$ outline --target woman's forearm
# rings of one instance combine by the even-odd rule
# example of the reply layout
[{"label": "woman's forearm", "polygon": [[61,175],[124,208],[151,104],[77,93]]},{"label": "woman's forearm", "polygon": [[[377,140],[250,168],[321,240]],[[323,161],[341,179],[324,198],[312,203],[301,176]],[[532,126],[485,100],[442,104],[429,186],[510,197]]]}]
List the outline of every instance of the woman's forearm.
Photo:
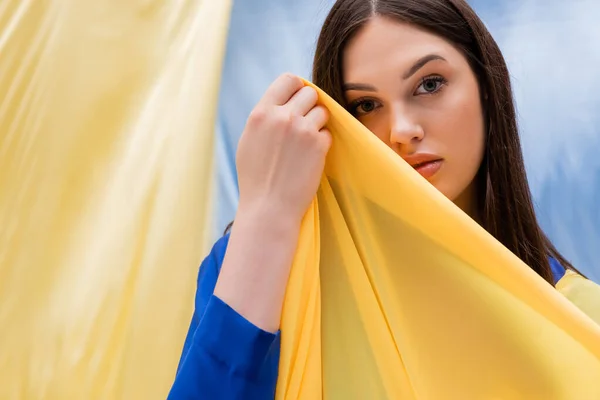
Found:
[{"label": "woman's forearm", "polygon": [[299,221],[272,210],[264,210],[239,213],[232,228],[228,246],[214,294],[254,325],[268,332],[275,332],[279,329],[281,313],[288,279],[298,240],[300,225]]}]

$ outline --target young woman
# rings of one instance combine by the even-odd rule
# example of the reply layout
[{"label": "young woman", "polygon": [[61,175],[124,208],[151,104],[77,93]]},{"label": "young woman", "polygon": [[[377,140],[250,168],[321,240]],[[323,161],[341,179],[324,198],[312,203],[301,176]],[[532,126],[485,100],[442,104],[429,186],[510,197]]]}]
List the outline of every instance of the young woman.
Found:
[{"label": "young woman", "polygon": [[[542,277],[553,285],[570,266],[541,231],[536,218],[523,162],[508,71],[499,48],[479,18],[464,0],[337,0],[326,20],[318,39],[312,81],[340,103],[378,137]],[[297,77],[287,74],[274,81],[251,114],[240,140],[237,156],[240,193],[239,208],[231,232],[218,241],[200,269],[194,314],[170,399],[268,399],[274,397],[279,355],[279,322],[288,277],[297,242],[301,220],[317,191],[331,139],[325,127],[328,111],[316,104],[317,94]]]}]

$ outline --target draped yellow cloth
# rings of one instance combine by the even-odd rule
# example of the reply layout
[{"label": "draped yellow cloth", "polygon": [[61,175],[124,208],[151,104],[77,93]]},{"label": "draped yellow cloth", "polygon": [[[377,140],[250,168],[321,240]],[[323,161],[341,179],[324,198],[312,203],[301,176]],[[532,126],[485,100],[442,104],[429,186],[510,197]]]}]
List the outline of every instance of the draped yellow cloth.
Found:
[{"label": "draped yellow cloth", "polygon": [[0,9],[0,399],[165,399],[172,382],[193,307],[197,270],[209,242],[213,126],[231,4],[231,0],[96,0],[1,0]]},{"label": "draped yellow cloth", "polygon": [[281,400],[302,399],[416,399],[420,400],[471,399],[540,399],[549,400],[600,399],[600,286],[569,272],[559,283],[557,290],[543,280],[442,195],[401,159],[322,91],[319,99],[333,115],[328,126],[334,138],[319,192],[304,220],[283,310],[280,370],[276,397]]},{"label": "draped yellow cloth", "polygon": [[[0,347],[0,399],[164,399],[170,386],[192,310],[197,266],[208,245],[212,152],[212,131],[231,0],[183,0],[115,1],[4,0],[0,5]],[[278,399],[600,399],[600,288],[570,272],[553,289],[463,214],[322,92],[321,100],[331,111],[334,142],[319,193],[304,222],[284,307]]]}]

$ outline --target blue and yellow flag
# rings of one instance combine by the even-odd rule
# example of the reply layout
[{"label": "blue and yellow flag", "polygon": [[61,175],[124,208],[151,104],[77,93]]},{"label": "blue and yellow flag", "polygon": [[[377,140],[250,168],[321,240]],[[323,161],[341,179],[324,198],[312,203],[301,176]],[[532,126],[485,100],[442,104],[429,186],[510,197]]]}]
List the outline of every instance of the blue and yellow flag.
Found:
[{"label": "blue and yellow flag", "polygon": [[[197,269],[208,243],[214,117],[231,2],[202,0],[134,2],[27,1],[5,0],[0,9],[0,216],[0,399],[165,399],[174,375],[193,305]],[[553,289],[422,178],[322,91],[321,102],[331,110],[330,130],[334,138],[319,193],[304,220],[284,306],[280,371],[277,392],[278,400],[353,399],[600,399],[600,287],[570,272]]]}]

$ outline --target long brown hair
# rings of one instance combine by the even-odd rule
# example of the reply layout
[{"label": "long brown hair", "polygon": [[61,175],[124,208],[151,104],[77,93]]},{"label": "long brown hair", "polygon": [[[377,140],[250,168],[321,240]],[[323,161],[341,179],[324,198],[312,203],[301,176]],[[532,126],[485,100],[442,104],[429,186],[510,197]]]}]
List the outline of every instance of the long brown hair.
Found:
[{"label": "long brown hair", "polygon": [[498,46],[478,16],[464,0],[337,0],[324,22],[317,44],[312,73],[312,81],[339,103],[346,106],[343,90],[342,59],[344,49],[349,40],[374,16],[380,16],[419,27],[446,39],[459,49],[466,58],[477,78],[482,94],[481,100],[487,127],[486,150],[478,176],[478,207],[482,226],[544,279],[553,285],[553,277],[548,257],[553,257],[565,268],[574,269],[570,263],[562,256],[542,231],[537,221],[524,165],[509,74],[504,58]]}]

